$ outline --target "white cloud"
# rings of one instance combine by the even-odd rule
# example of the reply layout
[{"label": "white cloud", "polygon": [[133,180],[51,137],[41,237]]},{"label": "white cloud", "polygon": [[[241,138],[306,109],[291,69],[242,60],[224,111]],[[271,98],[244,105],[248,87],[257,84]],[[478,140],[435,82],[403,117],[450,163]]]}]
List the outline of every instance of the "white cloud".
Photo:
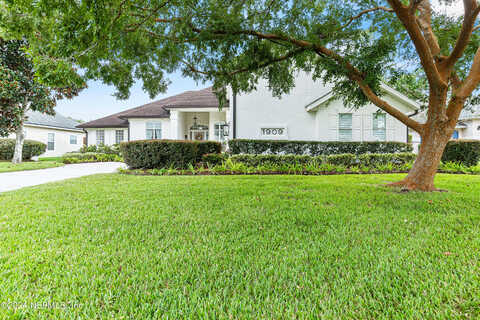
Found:
[{"label": "white cloud", "polygon": [[463,15],[464,13],[464,8],[463,1],[459,0],[455,0],[452,4],[448,5],[440,4],[439,0],[431,0],[433,10],[439,13],[444,13],[451,16],[455,16],[458,17]]}]

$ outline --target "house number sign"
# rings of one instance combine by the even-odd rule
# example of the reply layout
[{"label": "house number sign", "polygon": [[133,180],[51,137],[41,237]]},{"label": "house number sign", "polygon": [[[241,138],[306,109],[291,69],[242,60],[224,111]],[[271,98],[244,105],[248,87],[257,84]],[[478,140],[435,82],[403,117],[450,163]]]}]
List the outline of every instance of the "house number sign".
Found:
[{"label": "house number sign", "polygon": [[267,136],[280,136],[284,135],[285,131],[285,129],[283,128],[263,128],[261,129],[262,135]]}]

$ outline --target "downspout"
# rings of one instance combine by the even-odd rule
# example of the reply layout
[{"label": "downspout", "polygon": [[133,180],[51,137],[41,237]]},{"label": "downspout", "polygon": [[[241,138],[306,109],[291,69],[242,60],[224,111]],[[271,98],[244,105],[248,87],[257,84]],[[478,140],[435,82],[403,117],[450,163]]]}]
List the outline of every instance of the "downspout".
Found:
[{"label": "downspout", "polygon": [[130,123],[127,119],[128,124],[127,131],[127,139],[129,140],[127,140],[129,143],[130,139]]},{"label": "downspout", "polygon": [[237,97],[235,92],[233,92],[233,126],[233,139],[236,139],[237,135]]},{"label": "downspout", "polygon": [[[416,109],[418,110],[415,110],[415,112],[409,115],[408,114],[408,118],[410,118],[419,114],[420,113],[420,109]],[[408,144],[409,134],[410,129],[407,125],[407,132],[406,141]]]}]

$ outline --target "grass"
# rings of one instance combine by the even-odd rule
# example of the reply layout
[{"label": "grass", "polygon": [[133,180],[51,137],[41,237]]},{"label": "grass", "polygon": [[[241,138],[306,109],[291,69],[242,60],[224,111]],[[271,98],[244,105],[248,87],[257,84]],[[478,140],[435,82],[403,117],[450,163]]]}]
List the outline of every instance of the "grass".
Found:
[{"label": "grass", "polygon": [[62,162],[63,158],[64,157],[42,157],[37,159],[39,160],[37,161],[47,161]]},{"label": "grass", "polygon": [[[478,319],[480,315],[480,176],[437,175],[437,187],[451,191],[447,193],[403,193],[382,187],[384,183],[400,179],[403,175],[333,176],[231,176],[175,177],[130,176],[117,174],[92,176],[0,194],[0,318],[25,319],[299,319]],[[15,310],[6,308],[8,303],[28,303]],[[50,303],[50,308],[37,307],[43,303]]]},{"label": "grass", "polygon": [[0,173],[7,172],[24,171],[29,170],[33,170],[50,168],[62,166],[64,165],[63,163],[52,161],[40,161],[36,162],[32,161],[26,161],[19,164],[14,164],[10,162],[4,161],[0,161]]}]

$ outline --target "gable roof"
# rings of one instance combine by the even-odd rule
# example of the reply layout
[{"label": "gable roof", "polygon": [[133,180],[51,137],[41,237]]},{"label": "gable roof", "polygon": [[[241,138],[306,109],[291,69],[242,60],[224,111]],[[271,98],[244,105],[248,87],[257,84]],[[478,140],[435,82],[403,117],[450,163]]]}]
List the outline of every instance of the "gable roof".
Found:
[{"label": "gable roof", "polygon": [[63,129],[78,131],[81,131],[76,127],[79,123],[72,119],[66,117],[58,113],[54,115],[48,115],[40,112],[28,110],[26,114],[27,118],[24,125],[32,125]]},{"label": "gable roof", "polygon": [[[385,84],[381,84],[381,88],[384,92],[389,94],[395,97],[403,102],[413,110],[419,110],[421,105],[417,102],[407,97],[407,96],[391,87]],[[324,104],[329,101],[334,97],[332,89],[326,93],[305,106],[306,111],[314,111]]]},{"label": "gable roof", "polygon": [[468,109],[464,109],[461,114],[459,118],[459,120],[467,120],[480,119],[480,105],[476,105],[478,106],[474,106]]},{"label": "gable roof", "polygon": [[176,108],[219,108],[219,102],[211,87],[205,89],[194,91],[189,91],[159,100],[131,109],[115,114],[79,125],[76,127],[83,128],[97,128],[120,127],[128,127],[128,118],[169,118],[170,114],[169,109]]}]

